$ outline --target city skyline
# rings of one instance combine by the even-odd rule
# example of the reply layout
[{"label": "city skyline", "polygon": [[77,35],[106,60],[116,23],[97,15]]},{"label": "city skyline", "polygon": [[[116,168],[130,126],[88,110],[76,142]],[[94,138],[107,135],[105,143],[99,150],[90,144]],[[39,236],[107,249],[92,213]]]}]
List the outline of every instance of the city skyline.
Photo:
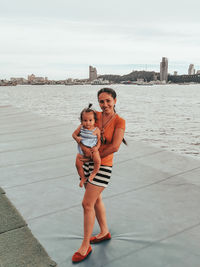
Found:
[{"label": "city skyline", "polygon": [[47,76],[52,79],[73,78],[88,78],[88,65],[95,66],[100,74],[122,74],[129,73],[133,70],[143,70],[160,72],[160,60],[163,56],[169,58],[169,73],[176,71],[180,74],[187,74],[189,65],[194,63],[195,69],[200,69],[200,56],[199,52],[200,42],[200,21],[199,14],[200,3],[196,0],[192,4],[187,1],[169,0],[166,5],[157,0],[136,2],[131,0],[126,0],[117,4],[114,0],[107,1],[102,0],[100,4],[91,0],[81,1],[70,1],[59,0],[55,2],[32,0],[28,1],[20,0],[15,2],[10,0],[5,1],[1,1],[0,20],[1,41],[0,46],[0,78],[23,77],[33,72],[38,76]]},{"label": "city skyline", "polygon": [[[160,67],[161,62],[158,64],[154,64],[156,65],[150,64],[151,65],[145,64],[136,64],[116,65],[112,65],[111,68],[117,70],[117,71],[105,73],[107,72],[105,72],[109,65],[101,65],[101,69],[102,71],[105,67],[105,71],[100,72],[99,69],[99,65],[93,66],[84,65],[83,68],[85,68],[85,76],[83,77],[79,77],[76,75],[73,77],[67,77],[65,76],[57,78],[53,78],[49,76],[47,72],[45,73],[48,75],[43,75],[39,72],[35,72],[36,76],[39,76],[44,78],[48,76],[49,80],[57,80],[76,79],[86,79],[91,80],[90,77],[90,70],[88,71],[88,67],[91,68],[90,67],[94,68],[96,73],[94,79],[99,77],[97,76],[109,74],[114,75],[120,75],[120,76],[128,74],[134,71],[145,71],[150,72],[155,71],[153,72],[160,73],[161,71],[161,65]],[[183,65],[182,68],[179,64],[180,69],[184,70],[182,72],[176,71],[172,71],[172,67],[171,66],[171,71],[172,72],[168,71],[168,74],[173,75],[190,75],[192,74],[199,73],[200,71],[198,68],[194,69],[194,73],[189,73],[190,66],[197,67],[193,65],[195,64],[190,64],[187,66]],[[0,80],[5,80],[3,79],[9,80],[14,78],[18,78],[27,79],[31,72],[23,75],[19,75],[17,76],[13,75],[5,77],[0,77]],[[168,66],[169,70],[170,68],[170,63]],[[174,65],[172,66],[176,66],[178,65]],[[127,70],[127,72],[124,71]],[[174,68],[177,69],[179,68]]]}]

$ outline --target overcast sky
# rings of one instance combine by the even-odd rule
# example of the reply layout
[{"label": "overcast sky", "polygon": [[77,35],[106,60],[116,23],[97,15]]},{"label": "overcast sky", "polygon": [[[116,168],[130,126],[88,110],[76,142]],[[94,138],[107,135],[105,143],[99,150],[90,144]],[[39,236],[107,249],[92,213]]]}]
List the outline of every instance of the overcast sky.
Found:
[{"label": "overcast sky", "polygon": [[33,73],[38,76],[46,76],[50,79],[81,78],[88,78],[88,65],[96,66],[98,74],[128,74],[134,69],[142,69],[159,71],[159,64],[163,55],[169,59],[169,72],[176,70],[181,74],[186,72],[190,63],[195,64],[195,69],[200,69],[200,0],[170,0],[166,1],[156,0],[126,0],[120,1],[114,0],[9,0],[0,0],[0,79],[14,77],[25,77],[29,74]]}]

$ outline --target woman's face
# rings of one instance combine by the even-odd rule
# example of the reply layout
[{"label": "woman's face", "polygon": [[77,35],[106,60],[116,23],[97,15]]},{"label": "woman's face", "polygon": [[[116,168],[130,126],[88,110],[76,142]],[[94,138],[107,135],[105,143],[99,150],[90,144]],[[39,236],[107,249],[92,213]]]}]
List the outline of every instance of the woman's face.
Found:
[{"label": "woman's face", "polygon": [[105,92],[104,92],[100,94],[98,99],[100,107],[105,114],[112,114],[114,111],[114,106],[116,103],[116,99],[113,99],[112,95],[109,94]]}]

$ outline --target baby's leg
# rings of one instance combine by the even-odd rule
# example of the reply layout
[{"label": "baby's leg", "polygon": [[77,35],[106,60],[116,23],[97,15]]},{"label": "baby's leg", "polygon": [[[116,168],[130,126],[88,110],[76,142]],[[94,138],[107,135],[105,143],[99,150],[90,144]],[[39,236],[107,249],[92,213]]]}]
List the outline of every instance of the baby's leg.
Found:
[{"label": "baby's leg", "polygon": [[87,147],[80,143],[81,144],[79,144],[82,150],[85,157],[89,159],[92,159],[92,155],[91,150],[89,147]]},{"label": "baby's leg", "polygon": [[98,173],[100,167],[101,161],[100,154],[99,156],[99,151],[94,151],[93,153],[93,157],[92,157],[94,164],[94,168],[92,172],[89,177],[89,181],[92,181],[97,173]]},{"label": "baby's leg", "polygon": [[84,157],[80,154],[77,154],[76,161],[76,165],[77,171],[81,179],[79,186],[82,187],[83,187],[83,185],[86,180],[83,168],[83,161],[80,160]]}]

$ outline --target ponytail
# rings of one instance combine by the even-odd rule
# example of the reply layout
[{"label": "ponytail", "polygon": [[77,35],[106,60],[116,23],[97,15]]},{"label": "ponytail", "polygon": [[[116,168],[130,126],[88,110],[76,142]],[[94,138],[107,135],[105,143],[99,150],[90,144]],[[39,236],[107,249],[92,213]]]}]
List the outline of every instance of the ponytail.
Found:
[{"label": "ponytail", "polygon": [[[124,137],[122,141],[125,145],[128,145]],[[114,111],[116,114],[115,106],[114,104]]]},{"label": "ponytail", "polygon": [[93,112],[95,123],[97,121],[97,117],[96,112],[92,109],[91,108],[93,104],[91,103],[89,103],[87,108],[85,108],[81,111],[80,116],[80,121],[82,121],[83,113],[86,112],[86,113]]}]

